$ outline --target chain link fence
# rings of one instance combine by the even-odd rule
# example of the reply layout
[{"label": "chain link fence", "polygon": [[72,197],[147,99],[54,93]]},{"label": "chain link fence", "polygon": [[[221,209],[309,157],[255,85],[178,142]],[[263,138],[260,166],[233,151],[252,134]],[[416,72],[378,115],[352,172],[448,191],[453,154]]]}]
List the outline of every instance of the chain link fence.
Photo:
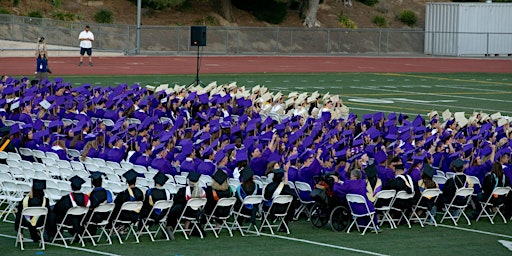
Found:
[{"label": "chain link fence", "polygon": [[[424,30],[416,29],[375,29],[303,28],[261,27],[207,27],[207,46],[201,49],[203,54],[218,55],[366,55],[374,56],[421,55],[425,53],[425,40],[431,40],[433,31],[426,34]],[[79,47],[78,36],[86,24],[78,22],[71,22],[10,15],[0,15],[0,40],[6,40],[24,42],[34,42],[38,36],[44,36],[49,44],[66,47]],[[162,26],[141,26],[140,31],[140,53],[147,55],[194,55],[198,49],[190,44],[190,27]],[[108,24],[93,24],[87,23],[96,37],[93,46],[96,51],[120,52],[133,55],[136,51],[136,26],[132,25]],[[5,48],[0,46],[4,50],[14,50]]]}]

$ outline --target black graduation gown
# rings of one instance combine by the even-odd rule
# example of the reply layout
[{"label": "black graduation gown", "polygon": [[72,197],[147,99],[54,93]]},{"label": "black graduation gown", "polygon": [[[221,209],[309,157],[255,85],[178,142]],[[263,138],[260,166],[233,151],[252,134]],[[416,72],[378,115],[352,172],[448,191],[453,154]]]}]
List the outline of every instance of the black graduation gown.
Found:
[{"label": "black graduation gown", "polygon": [[[482,201],[486,202],[492,194],[493,191],[495,187],[505,187],[507,183],[508,184],[509,184],[509,180],[507,176],[503,174],[502,177],[498,178],[496,184],[496,179],[494,174],[492,173],[488,173],[485,177],[482,186],[483,195],[482,197]],[[497,206],[505,202],[505,200],[506,196],[502,196],[498,197],[494,197],[489,201],[495,206]]]},{"label": "black graduation gown", "polygon": [[[187,203],[186,190],[187,187],[183,187],[178,190],[178,191],[174,197],[174,203],[168,216],[167,225],[170,227],[174,228],[177,224],[177,222],[186,206]],[[186,213],[187,216],[191,216],[195,214],[193,210],[188,209]],[[192,191],[193,187],[191,187]]]},{"label": "black graduation gown", "polygon": [[[223,198],[227,198],[232,197],[234,193],[233,193],[229,187],[228,188],[228,189],[223,191],[219,190],[215,190],[216,195],[217,193],[217,201],[214,197],[214,190],[211,186],[208,186],[205,191],[207,200],[207,202],[205,206],[205,213],[209,215],[212,214],[213,211],[218,201],[217,202],[218,199]],[[229,208],[223,208],[225,209],[219,208],[217,208],[216,213],[215,215],[220,216],[225,216],[229,214]]]},{"label": "black graduation gown", "polygon": [[[289,195],[293,196],[293,200],[288,210],[287,214],[285,218],[285,221],[291,221],[293,218],[295,211],[298,197],[295,191],[290,188],[289,185],[285,184],[280,194],[281,195]],[[273,195],[275,191],[278,187],[280,183],[281,182],[270,182],[265,188],[263,192],[263,196],[265,200],[271,200]],[[281,212],[285,210],[280,206],[275,208],[274,212]],[[262,204],[265,209],[268,209],[269,205]],[[269,217],[273,218],[272,215],[272,211]]]},{"label": "black graduation gown", "polygon": [[[387,182],[387,183],[383,189],[384,190],[394,190],[398,193],[400,191],[405,191],[409,194],[411,194],[417,189],[414,187],[418,185],[416,184],[408,184],[411,186],[408,186],[404,179],[403,179],[399,177],[395,177],[395,178]],[[412,209],[413,199],[402,199],[400,200],[395,200],[393,206],[399,209],[405,210],[406,209]],[[381,203],[388,203],[390,202],[381,201]],[[379,204],[375,207],[380,207],[381,205]],[[404,175],[406,178],[405,174]]]},{"label": "black graduation gown", "polygon": [[[442,204],[449,204],[453,198],[457,190],[457,189],[465,187],[467,177],[465,174],[461,173],[457,173],[454,177],[447,180],[443,188],[442,192],[443,192],[440,196],[438,202],[438,208],[441,209],[444,205]],[[455,205],[461,205],[465,204],[466,199],[460,198],[456,198],[454,202]]]},{"label": "black graduation gown", "polygon": [[[21,213],[24,208],[23,205],[23,200],[19,202],[17,207],[17,211],[15,219],[14,230],[18,232],[19,225],[21,220],[21,225],[29,228],[30,235],[33,241],[37,242],[41,239],[35,227],[43,226],[44,218],[38,218],[36,226],[32,226],[29,221],[25,218],[21,216]],[[48,210],[48,217],[51,212],[50,207],[49,198],[41,198],[38,197],[34,198],[28,198],[28,207],[41,207],[44,199],[46,201],[45,206]],[[49,221],[46,221],[45,229],[49,229]]]},{"label": "black graduation gown", "polygon": [[[118,194],[114,201],[115,207],[113,212],[111,216],[111,223],[117,216],[122,206],[125,202],[134,201],[139,201],[143,202],[144,200],[144,193],[139,188],[135,187],[131,189],[134,195],[135,199],[136,200],[131,200],[130,195],[127,189],[122,192]],[[136,223],[138,221],[139,217],[139,213],[133,212],[123,211],[118,219],[126,221],[130,220],[132,223]]]},{"label": "black graduation gown", "polygon": [[[157,187],[150,189],[146,194],[140,214],[141,218],[147,218],[153,207],[150,203],[149,200],[150,196],[151,196],[153,203],[153,204],[161,200],[168,200],[172,199],[172,195],[168,194],[164,188],[155,188]],[[167,211],[161,212],[158,214],[154,212],[152,214],[151,218],[158,221],[165,217],[168,214],[169,210],[165,210]]]},{"label": "black graduation gown", "polygon": [[[107,190],[101,187],[97,188],[96,188],[92,191],[91,192],[89,196],[90,202],[90,209],[86,217],[87,222],[88,221],[94,209],[95,208],[99,206],[100,204],[107,203]],[[100,222],[108,217],[108,213],[96,213],[92,218],[93,223],[94,222]],[[91,225],[90,224],[88,229],[90,233],[94,235],[96,232],[96,226]]]},{"label": "black graduation gown", "polygon": [[[72,200],[71,202],[70,194],[64,196],[60,199],[56,203],[53,208],[53,213],[55,217],[54,220],[55,225],[62,222],[68,210],[73,207]],[[72,230],[69,230],[70,233],[73,234],[77,233],[82,234],[84,228],[80,225],[81,220],[83,216],[72,216],[67,218],[66,224],[73,226]],[[70,192],[74,195],[75,203],[79,206],[88,206],[87,204],[89,200],[87,195],[81,192]],[[56,232],[56,225],[55,230]]]}]

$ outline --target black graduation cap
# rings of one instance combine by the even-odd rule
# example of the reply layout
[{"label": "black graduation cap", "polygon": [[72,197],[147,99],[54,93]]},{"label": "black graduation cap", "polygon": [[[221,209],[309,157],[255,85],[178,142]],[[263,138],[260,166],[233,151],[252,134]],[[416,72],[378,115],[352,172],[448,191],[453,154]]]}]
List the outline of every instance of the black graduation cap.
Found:
[{"label": "black graduation cap", "polygon": [[188,177],[189,181],[193,182],[197,182],[199,179],[201,175],[200,173],[194,172],[190,172],[188,175]]},{"label": "black graduation cap", "polygon": [[33,180],[33,186],[32,186],[34,190],[41,190],[46,189],[46,180],[34,179]]},{"label": "black graduation cap", "polygon": [[81,187],[81,185],[85,183],[85,180],[84,180],[80,177],[76,175],[69,179],[69,182],[70,180],[72,186],[75,187]]},{"label": "black graduation cap", "polygon": [[450,164],[454,167],[458,169],[461,169],[463,167],[465,163],[462,159],[459,158],[455,160]]},{"label": "black graduation cap", "polygon": [[218,184],[222,184],[227,180],[228,176],[223,170],[218,169],[214,174],[212,177]]},{"label": "black graduation cap", "polygon": [[285,171],[285,170],[281,168],[277,169],[275,169],[274,168],[273,173],[277,174],[286,172]]},{"label": "black graduation cap", "polygon": [[245,181],[250,180],[254,175],[254,171],[248,166],[246,166],[240,173],[241,176],[244,182]]},{"label": "black graduation cap", "polygon": [[164,185],[167,181],[170,178],[165,175],[165,174],[160,171],[158,171],[153,178],[156,183],[160,185]]},{"label": "black graduation cap", "polygon": [[431,178],[433,177],[435,172],[434,168],[429,165],[430,164],[426,164],[423,169],[423,173],[429,177]]},{"label": "black graduation cap", "polygon": [[128,182],[135,180],[137,178],[138,174],[135,170],[131,169],[129,170],[123,174],[123,178],[124,176],[126,180]]},{"label": "black graduation cap", "polygon": [[377,176],[377,169],[375,165],[376,164],[372,164],[372,165],[367,166],[364,170],[368,178],[374,177]]},{"label": "black graduation cap", "polygon": [[106,175],[102,172],[98,171],[95,171],[91,172],[91,173],[89,177],[93,180],[96,180],[101,179],[103,175]]}]

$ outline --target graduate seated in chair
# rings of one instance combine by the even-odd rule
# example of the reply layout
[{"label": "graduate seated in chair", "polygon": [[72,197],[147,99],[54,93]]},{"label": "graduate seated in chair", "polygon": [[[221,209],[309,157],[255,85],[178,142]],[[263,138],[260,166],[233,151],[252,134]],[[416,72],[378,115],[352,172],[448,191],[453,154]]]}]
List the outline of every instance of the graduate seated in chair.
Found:
[{"label": "graduate seated in chair", "polygon": [[[207,200],[205,207],[205,214],[209,215],[213,214],[213,211],[219,199],[233,197],[235,193],[231,189],[228,183],[228,175],[222,170],[218,169],[213,176],[213,180],[211,186],[208,186],[205,191]],[[214,214],[222,216],[229,214],[229,209],[224,209],[218,208]]]},{"label": "graduate seated in chair", "polygon": [[[40,217],[38,218],[30,216],[21,216],[22,210],[28,207],[46,207],[48,210],[48,215],[50,212],[50,206],[49,199],[45,197],[44,190],[46,187],[46,181],[42,180],[34,179],[33,182],[32,188],[29,195],[25,196],[23,200],[18,203],[17,210],[14,227],[15,231],[18,231],[19,225],[21,221],[21,226],[28,227],[30,234],[31,239],[35,242],[39,242],[41,238],[36,228],[42,226],[44,219]],[[48,229],[49,221],[46,221],[46,229]]]},{"label": "graduate seated in chair", "polygon": [[[68,195],[63,196],[59,201],[57,201],[53,208],[54,218],[54,224],[61,223],[65,216],[68,210],[73,207],[78,206],[90,207],[91,202],[90,201],[88,195],[81,192],[81,187],[85,182],[83,179],[76,175],[70,178],[72,192]],[[83,234],[83,227],[80,222],[81,222],[82,218],[81,216],[73,216],[69,219],[70,223],[66,223],[67,225],[71,225],[74,227],[68,232],[73,235],[76,234]]]},{"label": "graduate seated in chair", "polygon": [[[112,192],[102,187],[102,178],[105,174],[103,172],[93,171],[90,176],[92,185],[94,186],[93,190],[88,194],[90,201],[90,209],[85,219],[87,221],[95,208],[102,204],[108,203],[112,203],[114,199],[114,196]],[[96,213],[93,217],[93,222],[100,222],[108,217],[108,213]],[[95,234],[97,230],[97,227],[93,225],[89,225],[88,229],[91,234]]]},{"label": "graduate seated in chair", "polygon": [[[165,217],[166,217],[169,211],[168,210],[164,211],[161,210],[153,211],[152,215],[150,216],[149,215],[155,203],[161,200],[171,200],[172,196],[168,190],[163,187],[169,178],[163,173],[159,171],[153,178],[154,180],[154,187],[147,190],[144,202],[140,212],[139,229],[140,231],[142,223],[142,219],[150,217],[154,221],[159,221]],[[150,223],[151,226],[155,223]]]},{"label": "graduate seated in chair", "polygon": [[[178,219],[179,219],[186,206],[188,201],[192,198],[206,198],[206,194],[204,189],[200,186],[198,182],[201,174],[196,172],[190,172],[188,175],[189,182],[187,186],[180,188],[174,198],[174,204],[171,209],[169,213],[168,220],[168,226],[171,231],[176,227]],[[188,212],[184,213],[188,216],[192,216],[197,213],[190,209],[188,209]],[[190,224],[187,220],[185,223],[185,229],[188,229]]]},{"label": "graduate seated in chair", "polygon": [[[265,186],[263,193],[264,199],[263,207],[266,212],[272,203],[272,200],[279,195],[290,195],[294,198],[288,210],[287,214],[285,218],[285,222],[289,222],[293,220],[293,218],[297,204],[299,203],[297,194],[296,194],[295,190],[291,189],[288,183],[288,176],[287,171],[289,167],[290,163],[289,162],[285,165],[284,169],[280,168],[278,163],[275,163],[274,172],[273,170],[274,175],[272,179],[272,182]],[[272,213],[270,213],[270,219],[273,219]],[[274,210],[278,211],[281,209],[276,209]]]},{"label": "graduate seated in chair", "polygon": [[[115,207],[113,212],[111,216],[111,222],[117,217],[122,206],[125,202],[144,201],[145,195],[143,191],[139,188],[135,186],[136,181],[138,173],[132,169],[124,173],[122,177],[125,177],[128,187],[127,189],[117,195],[116,199],[114,201]],[[129,220],[133,223],[137,222],[139,218],[139,212],[135,212],[123,211],[118,219],[123,220]],[[115,227],[120,229],[121,233],[127,229],[124,225],[119,227]]]}]

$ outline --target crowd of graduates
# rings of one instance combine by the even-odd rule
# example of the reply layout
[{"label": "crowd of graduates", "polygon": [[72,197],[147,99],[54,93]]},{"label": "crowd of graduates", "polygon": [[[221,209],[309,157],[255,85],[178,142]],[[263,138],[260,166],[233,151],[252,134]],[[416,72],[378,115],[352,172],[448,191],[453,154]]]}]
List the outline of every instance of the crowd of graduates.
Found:
[{"label": "crowd of graduates", "polygon": [[[272,173],[276,186],[267,192],[267,198],[271,199],[276,189],[298,196],[279,185],[281,180],[306,182],[314,189],[316,182],[315,177],[331,175],[335,178],[334,191],[341,201],[348,192],[364,195],[370,203],[374,195],[383,187],[420,193],[422,189],[439,186],[431,179],[437,171],[458,173],[444,186],[453,190],[472,185],[467,176],[476,176],[483,189],[478,188],[479,200],[487,200],[495,186],[510,186],[512,175],[510,160],[512,137],[509,119],[500,113],[488,114],[481,112],[470,113],[469,120],[464,112],[451,113],[448,109],[440,115],[435,111],[413,117],[393,112],[386,115],[381,112],[358,116],[350,112],[338,95],[292,92],[287,95],[271,92],[263,85],[248,89],[235,83],[192,87],[161,85],[157,87],[123,84],[113,87],[94,87],[89,84],[73,87],[62,79],[34,81],[3,76],[0,84],[2,132],[1,149],[5,151],[26,148],[54,152],[63,160],[70,160],[65,149],[75,149],[82,153],[81,161],[91,157],[116,162],[124,161],[158,170],[164,175],[178,175],[183,172],[191,174],[190,181],[194,180],[196,174],[214,177],[220,172],[225,173],[224,181],[230,178],[245,181],[244,171],[262,177]],[[146,200],[145,191],[132,191],[128,196]],[[242,197],[258,190],[247,184],[246,191],[238,192]],[[506,217],[511,218],[510,198],[506,198]],[[445,191],[440,202],[446,202],[454,192]],[[189,198],[194,189],[189,189],[183,198]]]}]

